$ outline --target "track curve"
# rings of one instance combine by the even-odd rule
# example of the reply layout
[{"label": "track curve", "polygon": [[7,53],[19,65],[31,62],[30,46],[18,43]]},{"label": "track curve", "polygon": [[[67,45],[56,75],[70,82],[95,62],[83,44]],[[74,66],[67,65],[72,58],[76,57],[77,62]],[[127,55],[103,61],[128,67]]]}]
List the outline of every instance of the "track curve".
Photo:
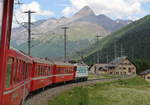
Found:
[{"label": "track curve", "polygon": [[135,75],[133,76],[128,76],[120,78],[115,78],[107,79],[109,78],[97,79],[91,79],[87,81],[75,83],[66,84],[64,85],[60,85],[55,87],[55,86],[44,89],[46,90],[41,91],[36,94],[29,96],[25,101],[24,105],[48,105],[48,100],[53,99],[57,96],[63,92],[67,90],[69,90],[75,87],[85,86],[92,85],[93,85],[99,82],[107,81],[120,80],[131,78],[136,76]]}]

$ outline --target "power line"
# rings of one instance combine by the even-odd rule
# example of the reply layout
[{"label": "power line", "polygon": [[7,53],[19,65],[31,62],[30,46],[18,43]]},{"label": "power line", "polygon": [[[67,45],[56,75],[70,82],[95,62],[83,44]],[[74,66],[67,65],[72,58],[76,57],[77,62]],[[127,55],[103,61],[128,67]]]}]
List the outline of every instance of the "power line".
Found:
[{"label": "power line", "polygon": [[24,13],[28,14],[28,54],[30,57],[31,53],[31,15],[32,13],[36,13],[36,12],[29,10],[24,12]]},{"label": "power line", "polygon": [[[38,42],[38,43],[31,46],[31,48],[39,46],[41,43],[42,42]],[[56,36],[52,37],[49,41],[45,42],[48,43],[52,41],[52,40],[56,38]]]},{"label": "power line", "polygon": [[25,4],[19,1],[21,0],[17,0],[17,2],[16,0],[14,4],[16,5],[20,5],[18,6]]},{"label": "power line", "polygon": [[69,29],[69,27],[62,27],[62,28],[64,31],[64,62],[66,62],[67,51],[66,46],[67,34],[67,29]]}]

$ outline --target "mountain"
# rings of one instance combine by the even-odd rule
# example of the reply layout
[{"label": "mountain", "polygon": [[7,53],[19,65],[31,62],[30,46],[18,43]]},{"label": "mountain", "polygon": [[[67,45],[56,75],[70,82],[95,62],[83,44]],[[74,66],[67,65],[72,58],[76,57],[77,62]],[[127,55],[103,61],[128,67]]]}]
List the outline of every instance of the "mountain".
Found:
[{"label": "mountain", "polygon": [[[58,19],[54,18],[50,18],[46,20],[42,20],[38,21],[32,25],[32,45],[36,47],[31,48],[33,52],[35,52],[33,56],[43,57],[48,56],[61,56],[63,55],[63,36],[64,30],[62,30],[63,25],[64,26],[68,26],[70,30],[67,30],[68,49],[71,53],[67,54],[69,55],[75,52],[80,49],[83,49],[87,47],[91,44],[95,42],[95,36],[98,34],[104,37],[126,25],[128,24],[126,23],[118,23],[115,21],[104,15],[99,15],[97,16],[90,7],[87,6],[83,8],[78,12],[72,16],[68,18],[64,17],[62,17]],[[14,29],[13,28],[12,37],[12,42],[11,40],[12,46],[13,46],[17,48],[26,52],[27,48],[27,29],[21,28],[23,27],[19,27]],[[49,49],[53,49],[52,51],[46,52]],[[50,45],[45,47],[44,45]],[[85,45],[80,45],[81,43]],[[36,46],[34,45],[36,42]],[[62,51],[58,51],[61,49]],[[38,50],[41,49],[43,50]]]},{"label": "mountain", "polygon": [[140,59],[150,60],[150,22],[150,15],[149,15],[139,20],[129,24],[126,26],[102,39],[102,40],[97,43],[93,44],[90,48],[85,50],[87,53],[85,53],[85,58],[84,60],[89,64],[91,64],[96,63],[97,55],[98,53],[100,57],[100,62],[106,63],[107,60],[112,61],[110,60],[114,59],[115,55],[118,56],[124,56],[122,55],[128,56],[131,60]]},{"label": "mountain", "polygon": [[78,12],[74,15],[74,17],[79,18],[81,18],[89,16],[95,16],[95,14],[91,8],[87,6],[86,6],[83,8]]}]

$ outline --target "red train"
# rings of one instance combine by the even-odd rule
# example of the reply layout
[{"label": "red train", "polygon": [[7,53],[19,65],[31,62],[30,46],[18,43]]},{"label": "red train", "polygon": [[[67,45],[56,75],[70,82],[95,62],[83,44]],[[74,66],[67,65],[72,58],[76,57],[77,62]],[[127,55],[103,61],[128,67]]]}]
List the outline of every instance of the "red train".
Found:
[{"label": "red train", "polygon": [[71,81],[75,80],[76,68],[77,67],[73,65],[68,63],[50,61],[46,61],[43,59],[30,57],[14,49],[11,49],[7,50],[7,52],[8,56],[7,57],[7,69],[5,81],[5,88],[3,94],[3,104],[1,105],[20,105],[22,104],[24,99],[30,92],[35,91],[41,88],[43,88],[49,85]]},{"label": "red train", "polygon": [[77,66],[67,63],[51,61],[46,61],[42,59],[30,57],[14,49],[9,48],[10,39],[11,33],[11,29],[13,10],[13,5],[14,1],[12,0],[0,0],[0,105],[22,105],[23,102],[24,104],[24,100],[29,93],[38,89],[43,88],[49,85],[70,81],[72,81],[76,79],[76,70]]}]

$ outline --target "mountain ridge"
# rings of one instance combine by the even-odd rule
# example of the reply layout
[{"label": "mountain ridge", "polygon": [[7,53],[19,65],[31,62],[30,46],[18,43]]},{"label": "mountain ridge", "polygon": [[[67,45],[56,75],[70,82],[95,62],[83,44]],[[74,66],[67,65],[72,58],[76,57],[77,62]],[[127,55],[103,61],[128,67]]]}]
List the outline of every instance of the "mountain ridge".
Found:
[{"label": "mountain ridge", "polygon": [[[35,22],[38,24],[34,26],[32,26],[32,36],[33,42],[39,42],[39,43],[44,45],[47,43],[48,43],[52,42],[55,47],[54,42],[59,40],[63,40],[63,33],[64,33],[61,27],[66,26],[70,27],[69,28],[69,30],[67,30],[67,40],[69,41],[68,45],[74,43],[75,47],[76,46],[76,42],[78,43],[81,41],[87,40],[90,42],[86,42],[86,45],[82,45],[85,47],[88,47],[88,45],[95,42],[95,36],[98,34],[104,37],[105,37],[110,33],[115,31],[126,25],[127,24],[122,24],[118,23],[110,18],[104,15],[95,15],[95,14],[92,9],[86,6],[74,15],[68,18],[66,17],[62,17],[58,19],[54,18],[50,18],[46,20],[44,20],[40,22]],[[16,45],[14,46],[20,49],[23,50],[26,48],[19,47],[27,44],[27,30],[21,27],[16,30],[13,30],[12,35],[12,45]],[[59,53],[61,54],[56,54],[62,56],[63,54],[63,52]],[[52,48],[48,47],[47,48],[48,49],[55,49],[51,47]],[[56,53],[53,53],[48,56],[54,56],[52,55]],[[42,57],[42,54],[40,54],[40,57]],[[79,46],[77,49],[81,49],[80,48]],[[73,49],[75,51],[76,48]],[[84,48],[82,47],[81,48],[82,49]],[[42,50],[46,50],[46,48],[45,49]],[[50,40],[55,40],[53,41]],[[58,42],[59,43],[62,41]],[[60,52],[55,52],[58,53]]]},{"label": "mountain ridge", "polygon": [[[96,57],[98,52],[101,56],[100,62],[106,63],[108,57],[110,62],[115,56],[114,52],[115,53],[114,47],[116,44],[117,48],[117,55],[120,56],[122,55],[121,53],[121,49],[122,49],[124,53],[122,54],[129,57],[131,60],[140,59],[145,59],[150,61],[150,53],[149,55],[150,49],[150,36],[150,28],[149,30],[150,24],[150,15],[148,15],[143,18],[136,21],[132,23],[131,23],[117,31],[112,33],[108,36],[101,40],[100,42],[92,46],[94,47],[87,52],[89,53],[86,53],[84,61],[85,60],[88,64],[95,63],[96,63],[96,60],[95,60],[90,61],[90,58],[91,59]],[[97,49],[97,44],[99,44],[99,46]]]}]

